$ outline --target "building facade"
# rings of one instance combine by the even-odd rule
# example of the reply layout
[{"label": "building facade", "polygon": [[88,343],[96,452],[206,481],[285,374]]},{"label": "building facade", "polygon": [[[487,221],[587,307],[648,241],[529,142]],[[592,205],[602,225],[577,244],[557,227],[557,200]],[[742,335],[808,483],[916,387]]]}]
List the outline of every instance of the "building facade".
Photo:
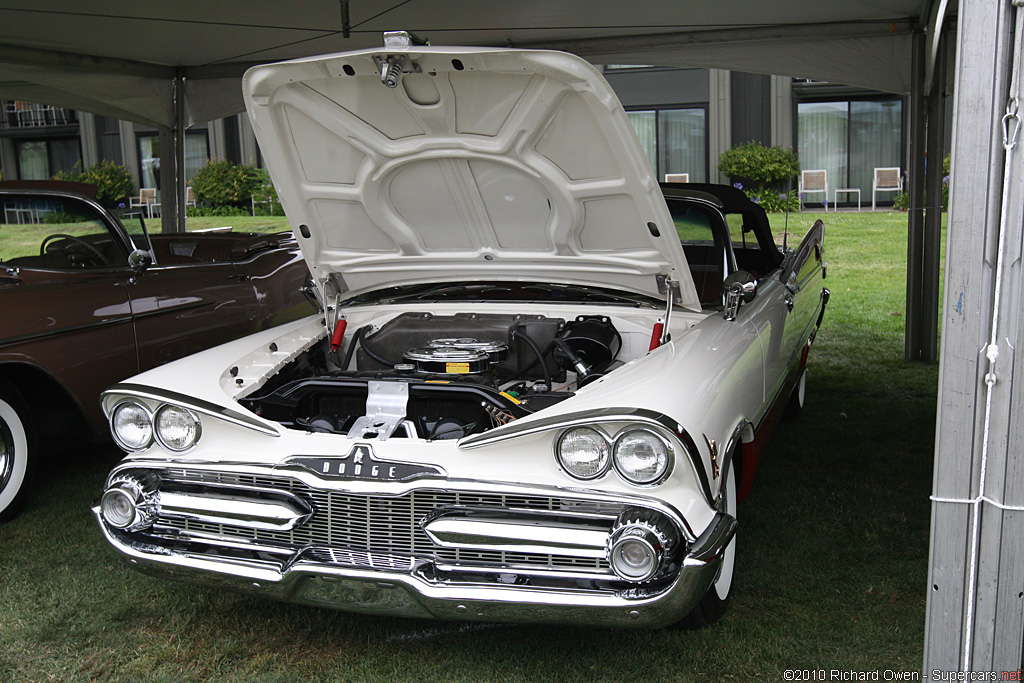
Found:
[{"label": "building facade", "polygon": [[[727,182],[717,169],[718,157],[730,147],[751,141],[792,148],[799,154],[802,168],[827,170],[830,205],[854,202],[855,195],[845,191],[837,198],[836,190],[859,189],[861,197],[870,197],[874,167],[907,167],[907,105],[904,97],[785,77],[702,69],[608,66],[604,73],[620,98],[659,179],[682,173],[692,182]],[[5,101],[0,126],[0,168],[4,179],[42,179],[76,167],[87,168],[104,159],[129,168],[138,188],[160,188],[160,140],[156,129],[92,114],[31,103]],[[260,166],[259,151],[246,116],[240,115],[192,127],[186,134],[186,177],[190,177],[211,158]],[[879,201],[891,205],[891,193]]]}]

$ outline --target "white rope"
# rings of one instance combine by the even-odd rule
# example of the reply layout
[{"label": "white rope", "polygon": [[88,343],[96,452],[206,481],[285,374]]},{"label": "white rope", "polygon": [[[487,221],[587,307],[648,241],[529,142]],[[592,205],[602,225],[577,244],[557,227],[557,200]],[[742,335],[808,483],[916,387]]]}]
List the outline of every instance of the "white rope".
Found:
[{"label": "white rope", "polygon": [[934,502],[970,505],[978,505],[981,503],[987,503],[1005,511],[1024,511],[1024,506],[1020,506],[1008,505],[984,496],[980,496],[973,499],[961,499],[945,498],[934,496],[930,496],[930,500]]}]

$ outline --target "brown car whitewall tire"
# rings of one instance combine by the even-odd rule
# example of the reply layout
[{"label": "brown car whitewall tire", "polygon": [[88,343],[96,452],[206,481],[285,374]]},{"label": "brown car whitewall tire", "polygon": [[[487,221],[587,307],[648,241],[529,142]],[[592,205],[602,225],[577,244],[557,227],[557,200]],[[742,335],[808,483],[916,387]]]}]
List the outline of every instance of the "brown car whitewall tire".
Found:
[{"label": "brown car whitewall tire", "polygon": [[25,498],[33,469],[31,439],[27,408],[16,391],[0,379],[0,522],[6,521],[14,516]]}]

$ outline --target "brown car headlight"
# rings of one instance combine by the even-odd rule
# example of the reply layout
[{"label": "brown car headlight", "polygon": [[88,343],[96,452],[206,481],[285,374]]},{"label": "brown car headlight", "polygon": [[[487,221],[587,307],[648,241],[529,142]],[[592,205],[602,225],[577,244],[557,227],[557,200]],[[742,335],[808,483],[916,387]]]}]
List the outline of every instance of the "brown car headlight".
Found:
[{"label": "brown car headlight", "polygon": [[566,431],[559,437],[556,448],[556,457],[561,467],[573,477],[585,480],[594,479],[601,476],[607,472],[611,458],[611,450],[608,439],[600,432],[590,427],[575,427]]},{"label": "brown car headlight", "polygon": [[617,436],[614,446],[614,464],[617,471],[624,479],[635,484],[646,485],[658,483],[667,475],[673,459],[673,450],[668,441],[650,429],[630,429]]},{"label": "brown car headlight", "polygon": [[190,449],[198,440],[201,434],[201,424],[198,417],[187,409],[173,405],[164,405],[157,411],[155,419],[156,431],[156,438],[163,447],[171,451],[180,452]]},{"label": "brown car headlight", "polygon": [[148,409],[140,403],[133,401],[124,401],[115,406],[111,414],[110,420],[111,432],[116,442],[127,451],[138,451],[146,449],[153,443],[153,422],[152,417]]}]

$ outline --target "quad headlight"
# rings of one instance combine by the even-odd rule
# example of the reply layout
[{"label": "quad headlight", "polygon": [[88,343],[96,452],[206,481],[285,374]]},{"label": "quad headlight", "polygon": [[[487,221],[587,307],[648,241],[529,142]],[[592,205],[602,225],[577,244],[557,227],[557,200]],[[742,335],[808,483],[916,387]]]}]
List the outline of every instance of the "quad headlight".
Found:
[{"label": "quad headlight", "polygon": [[563,433],[557,442],[556,455],[559,463],[563,469],[575,478],[586,480],[598,478],[608,471],[611,455],[611,449],[608,439],[598,430],[588,427],[574,427]]},{"label": "quad headlight", "polygon": [[613,467],[622,478],[630,483],[643,486],[661,483],[668,475],[673,463],[674,449],[670,441],[652,429],[641,427],[626,427],[612,439],[599,429],[587,426],[577,426],[568,429],[559,436],[555,448],[556,458],[561,468],[576,479],[590,480],[602,477]]},{"label": "quad headlight", "polygon": [[614,446],[614,460],[615,468],[622,477],[631,483],[645,485],[659,482],[667,473],[672,457],[672,448],[668,441],[653,431],[646,429],[631,429],[618,434]]},{"label": "quad headlight", "polygon": [[168,404],[158,409],[155,419],[156,427],[156,436],[161,445],[171,451],[180,452],[190,449],[198,440],[201,434],[201,424],[197,416],[190,411],[181,407]]},{"label": "quad headlight", "polygon": [[153,438],[153,422],[151,414],[146,407],[137,402],[128,400],[117,404],[111,414],[110,423],[112,435],[117,443],[127,451],[138,451],[146,449],[151,445]]},{"label": "quad headlight", "polygon": [[174,452],[182,452],[192,448],[201,436],[201,423],[197,415],[188,409],[172,404],[163,404],[154,413],[144,404],[135,400],[127,399],[117,404],[112,411],[110,417],[111,432],[116,442],[127,451],[135,452],[147,449],[156,441],[161,447]]}]

